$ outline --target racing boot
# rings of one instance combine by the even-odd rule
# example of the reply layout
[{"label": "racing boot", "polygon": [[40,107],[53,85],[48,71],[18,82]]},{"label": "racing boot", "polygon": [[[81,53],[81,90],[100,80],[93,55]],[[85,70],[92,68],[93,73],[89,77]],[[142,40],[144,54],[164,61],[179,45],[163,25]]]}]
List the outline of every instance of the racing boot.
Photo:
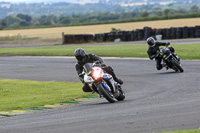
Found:
[{"label": "racing boot", "polygon": [[166,63],[163,63],[162,66],[163,69],[165,67],[167,71],[169,69]]},{"label": "racing boot", "polygon": [[180,56],[179,58],[176,54],[176,58],[178,59],[179,62],[180,60]]},{"label": "racing boot", "polygon": [[116,77],[115,80],[115,81],[121,85],[123,84],[123,81],[120,79]]},{"label": "racing boot", "polygon": [[105,69],[108,69],[106,71],[110,74],[112,75],[114,80],[121,85],[123,84],[123,81],[121,79],[117,78],[112,67],[109,66]]}]

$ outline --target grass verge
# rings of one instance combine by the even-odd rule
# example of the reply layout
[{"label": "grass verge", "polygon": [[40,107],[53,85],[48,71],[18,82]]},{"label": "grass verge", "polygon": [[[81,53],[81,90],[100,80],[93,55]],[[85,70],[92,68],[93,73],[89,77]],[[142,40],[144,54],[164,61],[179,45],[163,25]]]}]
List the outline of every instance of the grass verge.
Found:
[{"label": "grass verge", "polygon": [[[1,48],[0,51],[0,55],[18,55],[37,56],[73,56],[74,54],[74,50],[79,47],[84,48],[87,53],[93,53],[99,56],[103,56],[122,57],[135,57],[148,58],[147,51],[147,45],[117,45],[113,46],[80,46],[56,47],[39,47],[19,48]],[[172,45],[175,49],[177,54],[183,59],[200,59],[200,44],[184,44],[182,45]]]},{"label": "grass verge", "polygon": [[0,79],[0,111],[7,111],[15,109],[19,109],[36,107],[41,106],[47,104],[53,104],[58,102],[69,101],[73,101],[74,99],[83,97],[87,94],[82,91],[82,85],[81,83],[63,82],[59,82],[51,81],[47,82],[35,81],[24,80],[6,79]]},{"label": "grass verge", "polygon": [[188,130],[174,131],[170,131],[160,132],[163,133],[200,133],[200,129],[191,129],[193,130]]}]

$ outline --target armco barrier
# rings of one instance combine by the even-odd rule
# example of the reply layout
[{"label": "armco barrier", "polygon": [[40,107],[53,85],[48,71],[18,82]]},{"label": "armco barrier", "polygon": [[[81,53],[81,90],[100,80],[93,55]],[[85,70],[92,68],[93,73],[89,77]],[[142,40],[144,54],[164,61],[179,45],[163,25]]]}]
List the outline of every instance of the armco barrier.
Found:
[{"label": "armco barrier", "polygon": [[91,34],[70,35],[64,35],[64,32],[63,35],[63,44],[82,43],[87,43],[91,41],[100,42],[112,42],[116,40],[116,39],[120,39],[122,41],[136,41],[145,40],[149,37],[154,37],[158,35],[162,35],[162,39],[173,39],[192,38],[200,38],[200,26],[190,27],[184,26],[186,27],[174,27],[161,29],[157,29],[149,27],[145,27],[142,29],[138,29],[130,31],[122,31],[98,34],[93,35]]}]

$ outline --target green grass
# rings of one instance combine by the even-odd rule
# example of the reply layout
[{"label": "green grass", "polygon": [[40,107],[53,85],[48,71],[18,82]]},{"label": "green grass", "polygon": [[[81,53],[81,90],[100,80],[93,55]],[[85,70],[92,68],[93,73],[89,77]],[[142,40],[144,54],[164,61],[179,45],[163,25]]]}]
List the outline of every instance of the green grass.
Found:
[{"label": "green grass", "polygon": [[27,41],[40,39],[37,37],[28,38],[20,37],[0,37],[0,41]]},{"label": "green grass", "polygon": [[33,81],[25,80],[5,79],[0,79],[0,111],[6,111],[15,109],[19,109],[35,107],[41,106],[47,104],[53,104],[59,102],[68,101],[72,101],[76,98],[80,98],[85,96],[87,94],[82,91],[82,83],[61,82],[50,81],[48,82]]},{"label": "green grass", "polygon": [[[116,45],[114,46],[81,46],[81,49],[82,48],[84,48],[87,53],[93,53],[99,56],[103,56],[122,57],[135,57],[148,58],[147,51],[148,46],[146,45]],[[62,47],[39,47],[19,48],[1,48],[0,51],[0,55],[19,55],[38,56],[73,56],[74,52],[76,48],[79,48],[80,46],[72,46],[65,47],[60,46]],[[175,49],[177,54],[183,59],[200,59],[200,44],[184,44],[182,45],[172,45]]]},{"label": "green grass", "polygon": [[192,130],[188,130],[174,131],[170,131],[160,132],[163,133],[200,133],[200,129],[196,129]]}]

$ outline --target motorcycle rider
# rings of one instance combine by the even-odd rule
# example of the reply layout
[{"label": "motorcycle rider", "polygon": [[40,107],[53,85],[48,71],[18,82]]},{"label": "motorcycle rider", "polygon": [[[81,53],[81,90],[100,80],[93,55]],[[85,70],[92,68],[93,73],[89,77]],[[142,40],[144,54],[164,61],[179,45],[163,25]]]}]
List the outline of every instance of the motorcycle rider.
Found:
[{"label": "motorcycle rider", "polygon": [[[157,70],[160,70],[164,67],[161,65],[162,57],[160,57],[159,52],[159,47],[162,46],[166,46],[170,45],[170,42],[162,42],[154,41],[156,40],[152,37],[150,37],[147,39],[147,43],[149,46],[147,52],[150,59],[153,60],[155,57],[156,62],[156,66]],[[175,51],[173,47],[168,47],[169,49],[172,53],[173,54],[177,57],[178,60],[180,60],[180,58],[176,56]]]},{"label": "motorcycle rider", "polygon": [[83,84],[84,84],[82,88],[84,92],[92,92],[92,91],[87,83],[84,83],[84,78],[82,74],[83,69],[83,65],[85,65],[87,63],[92,63],[96,62],[101,64],[105,66],[102,69],[111,75],[112,75],[113,79],[122,86],[123,82],[121,79],[117,78],[112,67],[108,66],[105,65],[103,59],[94,54],[90,53],[86,54],[84,50],[85,49],[79,48],[77,48],[74,53],[75,56],[77,60],[77,62],[75,66],[77,73],[79,76],[79,78]]}]

